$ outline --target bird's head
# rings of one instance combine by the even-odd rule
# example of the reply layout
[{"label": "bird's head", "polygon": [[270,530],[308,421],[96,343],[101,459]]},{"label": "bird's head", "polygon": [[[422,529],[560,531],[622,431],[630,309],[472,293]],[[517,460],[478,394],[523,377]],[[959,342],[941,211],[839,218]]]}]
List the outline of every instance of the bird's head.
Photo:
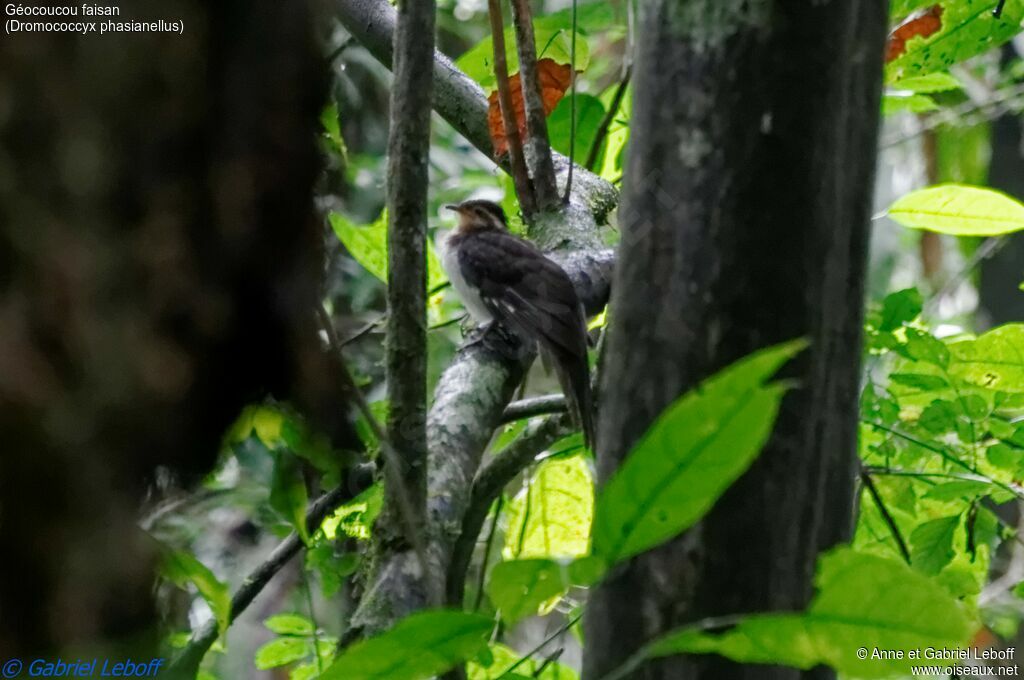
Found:
[{"label": "bird's head", "polygon": [[507,220],[502,207],[492,201],[482,200],[469,200],[461,203],[445,205],[446,208],[459,214],[458,231],[467,232],[481,230],[507,230]]}]

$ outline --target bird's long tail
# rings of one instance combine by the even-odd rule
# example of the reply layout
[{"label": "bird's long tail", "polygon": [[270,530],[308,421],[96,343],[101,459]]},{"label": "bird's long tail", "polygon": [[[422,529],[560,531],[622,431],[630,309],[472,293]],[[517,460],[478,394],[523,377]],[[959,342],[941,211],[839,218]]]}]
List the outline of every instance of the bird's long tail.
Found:
[{"label": "bird's long tail", "polygon": [[586,447],[592,451],[596,442],[595,433],[593,400],[589,372],[586,355],[580,356],[572,354],[559,347],[542,347],[542,354],[548,354],[547,362],[553,365],[566,399],[571,416],[581,429]]}]

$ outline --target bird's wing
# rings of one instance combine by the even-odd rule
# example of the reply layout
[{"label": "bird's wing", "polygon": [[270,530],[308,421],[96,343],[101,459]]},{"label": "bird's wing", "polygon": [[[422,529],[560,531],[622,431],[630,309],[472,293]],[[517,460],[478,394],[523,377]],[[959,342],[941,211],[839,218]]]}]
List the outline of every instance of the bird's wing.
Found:
[{"label": "bird's wing", "polygon": [[473,234],[459,250],[459,263],[466,282],[478,290],[482,300],[496,318],[533,339],[576,356],[586,356],[587,340],[585,321],[580,302],[570,279],[561,267],[546,257],[532,244],[505,232],[489,231]]}]

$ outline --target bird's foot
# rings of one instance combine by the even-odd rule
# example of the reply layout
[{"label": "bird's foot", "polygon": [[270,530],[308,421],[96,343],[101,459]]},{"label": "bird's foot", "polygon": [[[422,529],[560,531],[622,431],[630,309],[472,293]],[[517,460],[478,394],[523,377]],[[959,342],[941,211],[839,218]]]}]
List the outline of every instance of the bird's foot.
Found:
[{"label": "bird's foot", "polygon": [[474,346],[478,345],[507,357],[518,357],[523,344],[517,336],[496,321],[491,321],[472,330],[468,335],[467,340],[463,345],[462,349],[468,349]]}]

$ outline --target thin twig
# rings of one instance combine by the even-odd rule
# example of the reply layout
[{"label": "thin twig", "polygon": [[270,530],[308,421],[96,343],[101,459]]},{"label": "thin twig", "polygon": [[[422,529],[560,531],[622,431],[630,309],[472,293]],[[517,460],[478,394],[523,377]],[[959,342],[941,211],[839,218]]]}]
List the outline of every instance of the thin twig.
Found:
[{"label": "thin twig", "polygon": [[482,562],[479,570],[476,594],[474,600],[473,611],[477,612],[482,604],[484,585],[489,559],[500,518],[500,516],[503,506],[504,497],[499,495],[495,503],[494,516],[485,544]]},{"label": "thin twig", "polygon": [[520,82],[524,105],[527,131],[527,145],[531,151],[527,159],[530,166],[534,194],[537,209],[542,212],[552,211],[559,207],[560,199],[557,189],[543,102],[538,76],[537,56],[530,0],[512,0],[513,22],[515,26],[518,57]]},{"label": "thin twig", "polygon": [[502,416],[501,423],[504,424],[515,421],[547,414],[566,412],[567,408],[565,397],[561,393],[523,399],[513,402],[507,406]]},{"label": "thin twig", "polygon": [[[276,574],[304,547],[302,541],[297,532],[293,532],[272,551],[269,557],[248,575],[231,599],[229,623],[233,623],[245,610]],[[185,649],[176,657],[167,670],[168,677],[176,678],[193,677],[206,653],[216,640],[219,633],[216,620],[211,619],[194,632]],[[310,507],[306,515],[307,527],[311,533],[316,531],[327,515],[339,506],[356,495],[346,487],[339,487],[316,500]]]},{"label": "thin twig", "polygon": [[532,677],[536,678],[540,678],[546,668],[559,659],[565,651],[565,647],[560,647],[552,653],[548,655],[540,665],[536,669],[533,673]]},{"label": "thin twig", "polygon": [[563,634],[579,621],[582,617],[582,613],[580,613],[570,619],[562,626],[530,651],[502,673],[496,680],[500,680],[510,675],[517,669],[528,661],[548,644]]},{"label": "thin twig", "polygon": [[866,469],[862,468],[860,474],[860,478],[872,497],[891,533],[901,553],[907,564],[911,564],[911,558],[910,553],[899,529],[879,493],[873,481],[871,476]]},{"label": "thin twig", "polygon": [[381,316],[360,328],[347,338],[338,342],[340,346],[344,347],[357,341],[369,333],[386,320],[386,314],[382,314]]},{"label": "thin twig", "polygon": [[598,128],[584,165],[589,170],[593,170],[603,144],[611,125],[614,121],[631,78],[632,68],[629,64],[614,93],[608,109]]},{"label": "thin twig", "polygon": [[511,173],[523,215],[529,221],[535,216],[537,203],[532,182],[527,169],[523,147],[512,101],[507,64],[503,19],[499,0],[488,0],[489,16],[491,27],[495,77],[497,82],[498,100],[508,148]]},{"label": "thin twig", "polygon": [[[395,469],[399,474],[404,463],[392,446],[383,428],[373,413],[369,405],[348,369],[335,329],[325,308],[320,303],[316,310],[321,325],[327,336],[329,345],[339,366],[339,373],[342,379],[344,389],[355,402],[378,442],[386,465]],[[405,539],[413,548],[418,559],[424,582],[428,582],[428,564],[426,547],[421,534],[417,529],[413,506],[401,487],[401,491],[395,495]],[[432,593],[435,589],[427,588],[428,593]]]},{"label": "thin twig", "polygon": [[570,85],[571,89],[570,100],[570,130],[569,165],[566,184],[562,202],[567,205],[570,199],[574,168],[576,164],[575,157],[576,129],[577,125],[576,116],[576,106],[577,102],[576,91],[576,52],[577,30],[577,0],[572,0],[572,28],[570,54],[571,80]]},{"label": "thin twig", "polygon": [[993,11],[993,16],[998,19],[1002,17],[1002,15],[1006,0],[999,0],[999,1],[996,7]]}]

